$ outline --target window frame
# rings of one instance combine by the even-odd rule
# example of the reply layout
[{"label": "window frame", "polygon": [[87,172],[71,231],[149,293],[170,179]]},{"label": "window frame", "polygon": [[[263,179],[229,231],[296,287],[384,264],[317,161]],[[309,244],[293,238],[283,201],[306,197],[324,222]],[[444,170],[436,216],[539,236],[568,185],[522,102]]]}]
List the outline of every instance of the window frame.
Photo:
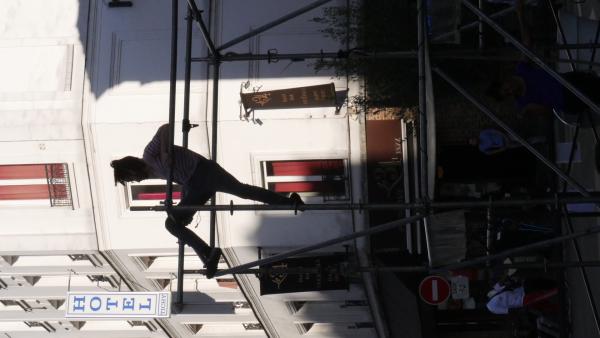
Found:
[{"label": "window frame", "polygon": [[322,195],[316,192],[299,192],[300,195],[306,203],[342,203],[351,200],[351,189],[350,191],[351,178],[348,158],[346,153],[342,151],[332,151],[334,152],[321,153],[273,154],[256,154],[252,156],[253,167],[256,171],[254,174],[255,184],[269,190],[268,184],[277,182],[303,182],[295,179],[298,178],[311,178],[305,181],[323,181],[323,176],[316,175],[308,176],[267,176],[266,166],[268,162],[285,161],[325,161],[330,160],[343,162],[343,174],[338,181],[344,181],[344,192],[343,196],[339,195],[333,196]]},{"label": "window frame", "polygon": [[[166,181],[161,179],[148,179],[143,181],[137,182],[127,182],[126,187],[124,187],[124,193],[126,209],[130,211],[138,211],[136,210],[131,210],[132,207],[149,207],[159,205],[162,200],[156,200],[152,199],[144,200],[133,200],[133,194],[132,187],[138,186],[151,185],[155,185],[166,186]],[[180,202],[180,199],[173,199],[173,203],[176,204]],[[178,185],[173,182],[174,187]]]},{"label": "window frame", "polygon": [[[29,207],[52,208],[57,208],[61,209],[65,207],[69,207],[73,210],[79,206],[76,197],[77,193],[76,183],[74,172],[74,164],[67,162],[59,162],[31,163],[6,163],[0,164],[0,166],[45,166],[46,178],[14,178],[0,179],[0,186],[16,186],[20,185],[29,186],[45,186],[48,192],[48,196],[44,198],[18,199],[12,199],[0,200],[0,208],[7,207]],[[62,199],[65,204],[58,203],[58,204],[53,203],[52,194],[50,188],[51,184],[60,184],[65,186],[66,197]],[[48,168],[53,165],[60,165],[64,166],[64,177],[48,177]]]}]

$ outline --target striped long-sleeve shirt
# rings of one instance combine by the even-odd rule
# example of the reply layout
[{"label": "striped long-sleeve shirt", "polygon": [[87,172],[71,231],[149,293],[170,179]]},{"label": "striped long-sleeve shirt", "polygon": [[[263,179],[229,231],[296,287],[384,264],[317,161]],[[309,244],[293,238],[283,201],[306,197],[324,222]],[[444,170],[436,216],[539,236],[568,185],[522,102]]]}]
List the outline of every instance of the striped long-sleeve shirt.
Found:
[{"label": "striped long-sleeve shirt", "polygon": [[[188,149],[175,145],[174,148],[174,154],[173,181],[181,185],[185,185],[191,178],[198,165],[201,161],[208,161],[204,157]],[[166,180],[169,173],[169,166],[170,164],[168,160],[162,161],[160,156],[161,152],[161,141],[162,143],[161,133],[166,133],[168,126],[166,123],[165,125],[161,126],[153,138],[144,149],[143,159],[147,164],[151,166],[154,172],[157,176]]]}]

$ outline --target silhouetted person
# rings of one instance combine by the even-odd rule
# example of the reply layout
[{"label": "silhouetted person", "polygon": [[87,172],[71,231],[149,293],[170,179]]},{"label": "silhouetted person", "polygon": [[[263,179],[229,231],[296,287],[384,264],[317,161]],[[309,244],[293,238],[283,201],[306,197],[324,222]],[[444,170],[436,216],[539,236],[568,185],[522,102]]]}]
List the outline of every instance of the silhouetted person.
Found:
[{"label": "silhouetted person", "polygon": [[539,303],[552,297],[558,293],[557,284],[555,281],[545,278],[539,278],[527,279],[521,282],[516,282],[512,285],[508,285],[503,282],[499,282],[494,285],[492,290],[488,294],[489,300],[486,305],[487,309],[494,314],[508,314],[510,310]]},{"label": "silhouetted person", "polygon": [[[163,124],[144,150],[143,158],[129,156],[111,162],[114,172],[115,183],[137,182],[146,179],[156,178],[167,179],[172,162],[173,181],[182,186],[182,198],[178,206],[195,205],[204,205],[217,191],[231,194],[242,198],[258,201],[269,204],[277,204],[298,205],[303,203],[299,195],[294,193],[287,197],[259,187],[241,183],[214,161],[208,159],[188,149],[175,145],[173,155],[173,162],[169,157],[168,124]],[[192,231],[186,227],[193,219],[195,211],[191,210],[172,210],[165,222],[167,230],[185,244],[193,248],[205,265],[207,278],[212,278],[216,271],[221,254],[220,248],[211,248]]]},{"label": "silhouetted person", "polygon": [[[487,94],[499,101],[510,98],[515,100],[519,109],[529,117],[538,114],[549,114],[552,110],[570,115],[576,115],[590,111],[589,107],[547,72],[533,64],[526,56],[517,65],[514,74],[493,81],[487,90]],[[600,93],[597,89],[600,85],[600,79],[592,72],[573,71],[560,74],[563,78],[576,87],[590,99],[596,103],[600,103]],[[521,35],[521,42],[528,47],[533,46],[528,24],[525,20],[524,13],[525,5],[524,0],[516,0],[516,9]]]},{"label": "silhouetted person", "polygon": [[[514,99],[518,108],[528,120],[536,121],[537,126],[537,136],[548,136],[552,128],[550,117],[554,114],[565,124],[577,123],[583,127],[596,126],[600,124],[600,119],[585,103],[553,77],[544,70],[531,63],[530,59],[524,58],[516,67],[514,74],[493,81],[487,90],[487,94],[499,101],[509,98]],[[594,72],[572,71],[560,74],[562,78],[571,84],[596,104],[600,104],[600,79]],[[532,47],[532,41],[528,26],[524,18],[524,0],[516,0],[516,10],[519,22],[522,43],[528,47]],[[595,161],[597,171],[600,172],[600,145],[596,144],[595,151],[597,155]]]}]

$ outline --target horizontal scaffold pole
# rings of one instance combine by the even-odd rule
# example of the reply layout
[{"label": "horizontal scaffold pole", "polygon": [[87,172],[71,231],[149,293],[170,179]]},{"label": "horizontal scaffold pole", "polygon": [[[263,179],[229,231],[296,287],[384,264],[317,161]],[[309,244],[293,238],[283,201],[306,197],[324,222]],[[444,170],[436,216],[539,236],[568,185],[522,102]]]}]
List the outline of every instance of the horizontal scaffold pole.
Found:
[{"label": "horizontal scaffold pole", "polygon": [[[324,269],[304,267],[294,267],[290,268],[274,267],[265,268],[267,267],[262,267],[260,268],[251,268],[244,270],[236,272],[236,274],[258,274],[262,273],[277,274],[316,274],[322,271],[329,271],[332,269]],[[184,274],[193,274],[206,275],[206,269],[196,269],[194,270],[184,270]],[[225,270],[218,270],[221,271],[227,271]]]},{"label": "horizontal scaffold pole", "polygon": [[[600,261],[582,261],[580,262],[539,262],[521,263],[499,264],[483,267],[487,269],[501,269],[505,270],[512,269],[560,269],[586,267],[600,267]],[[382,266],[380,267],[361,267],[355,270],[358,272],[388,272],[411,273],[439,273],[441,269],[437,268],[433,269],[427,266]]]},{"label": "horizontal scaffold pole", "polygon": [[[272,274],[315,274],[334,270],[342,274],[346,273],[349,274],[359,272],[376,272],[421,273],[430,272],[431,268],[427,266],[415,265],[417,266],[377,266],[355,267],[349,266],[348,268],[340,267],[319,269],[319,268],[298,267],[288,268],[277,267],[267,268],[250,268],[245,270],[237,271],[236,274],[263,274],[267,273]],[[570,261],[566,262],[536,262],[518,263],[500,264],[488,266],[484,268],[491,269],[501,269],[505,270],[512,269],[560,269],[586,267],[600,267],[600,261],[589,261],[573,262]],[[195,270],[184,270],[185,275],[206,275],[206,269],[197,269]],[[435,272],[439,272],[438,268]]]},{"label": "horizontal scaffold pole", "polygon": [[[475,201],[439,201],[407,203],[346,203],[324,204],[306,204],[297,206],[289,205],[240,204],[240,205],[229,204],[213,205],[203,205],[173,206],[172,209],[183,210],[210,211],[211,210],[232,212],[237,211],[284,210],[298,211],[317,210],[395,210],[431,208],[436,209],[472,208],[505,207],[514,207],[540,205],[552,205],[600,203],[600,196],[574,196],[570,194],[552,197],[532,199],[514,199]],[[136,207],[131,207],[130,210],[135,211],[165,211],[167,208],[163,205],[156,206]]]},{"label": "horizontal scaffold pole", "polygon": [[557,45],[547,46],[544,48],[551,49],[558,49],[556,50],[565,49],[591,49],[600,48],[600,43],[581,43],[577,44],[565,44]]},{"label": "horizontal scaffold pole", "polygon": [[296,249],[291,250],[278,254],[251,262],[239,265],[229,269],[219,271],[214,275],[217,277],[228,274],[235,274],[239,271],[244,271],[248,269],[262,265],[271,264],[293,256],[312,251],[334,245],[358,238],[393,229],[406,224],[414,222],[423,218],[423,215],[415,215],[417,216],[410,217],[376,226],[371,228],[317,243]]},{"label": "horizontal scaffold pole", "polygon": [[[417,51],[412,50],[380,52],[372,52],[357,50],[353,50],[347,51],[341,50],[336,52],[293,53],[280,53],[274,52],[263,54],[239,53],[230,53],[220,56],[219,61],[223,62],[242,61],[259,61],[263,60],[273,62],[280,60],[302,61],[306,59],[321,59],[370,58],[383,58],[381,59],[387,58],[391,59],[400,58],[413,58],[417,56]],[[213,57],[195,57],[191,59],[194,62],[213,62]]]}]

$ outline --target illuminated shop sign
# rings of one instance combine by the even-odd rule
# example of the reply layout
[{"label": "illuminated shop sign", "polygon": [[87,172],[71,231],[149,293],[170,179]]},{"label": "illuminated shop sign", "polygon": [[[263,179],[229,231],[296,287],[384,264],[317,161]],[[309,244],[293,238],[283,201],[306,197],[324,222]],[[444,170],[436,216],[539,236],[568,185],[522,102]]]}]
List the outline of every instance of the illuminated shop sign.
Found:
[{"label": "illuminated shop sign", "polygon": [[170,292],[95,292],[91,293],[87,292],[69,292],[67,296],[66,312],[65,317],[84,318],[146,318],[169,317],[171,312],[170,303]]}]

